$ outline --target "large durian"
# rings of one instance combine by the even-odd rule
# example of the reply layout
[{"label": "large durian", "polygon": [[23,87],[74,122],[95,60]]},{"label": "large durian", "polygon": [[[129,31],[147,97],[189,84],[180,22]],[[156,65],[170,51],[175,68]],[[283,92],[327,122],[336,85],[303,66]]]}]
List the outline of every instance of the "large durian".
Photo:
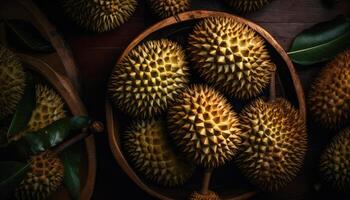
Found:
[{"label": "large durian", "polygon": [[308,103],[310,112],[313,116],[314,120],[318,123],[330,127],[335,127],[349,122],[350,118],[350,50],[347,50],[334,58],[320,73],[313,84],[309,94]]},{"label": "large durian", "polygon": [[325,187],[334,189],[340,191],[350,191],[350,127],[342,131],[333,139],[331,143],[324,152],[321,157],[320,168],[321,177],[324,183],[325,183]]},{"label": "large durian", "polygon": [[159,17],[164,18],[170,17],[177,14],[185,11],[189,9],[190,5],[190,0],[149,0],[150,5],[153,12],[157,14]]},{"label": "large durian", "polygon": [[50,151],[45,152],[40,154],[32,157],[30,163],[30,168],[26,175],[17,188],[15,194],[16,198],[20,200],[44,200],[48,199],[53,192],[60,186],[63,180],[64,174],[64,166],[58,155]]},{"label": "large durian", "polygon": [[182,185],[192,174],[194,170],[193,166],[187,163],[179,156],[175,152],[168,140],[167,133],[161,121],[153,121],[149,122],[143,121],[135,124],[127,131],[124,137],[124,147],[136,169],[148,179],[164,186],[175,186]]},{"label": "large durian", "polygon": [[4,119],[7,116],[13,114],[24,92],[26,79],[25,77],[25,73],[22,67],[21,63],[14,53],[4,47],[0,45],[0,119]]},{"label": "large durian", "polygon": [[168,126],[171,135],[184,154],[186,156],[197,164],[209,168],[213,168],[222,165],[236,154],[240,140],[239,136],[240,132],[238,120],[235,113],[225,98],[214,90],[202,85],[194,85],[189,88],[179,96],[177,102],[168,108]]},{"label": "large durian", "polygon": [[272,191],[277,190],[291,182],[301,167],[307,150],[307,137],[305,121],[296,109],[292,107],[290,103],[283,99],[278,99],[273,102],[266,102],[263,100],[259,99],[244,108],[240,116],[241,121],[242,139],[242,144],[240,147],[240,152],[237,159],[238,166],[251,182],[255,184],[264,190]]},{"label": "large durian", "polygon": [[260,9],[270,2],[272,0],[225,0],[232,8],[242,13],[246,13],[253,12]]},{"label": "large durian", "polygon": [[114,69],[110,79],[109,89],[109,93],[115,105],[124,112],[134,117],[149,118],[159,114],[166,109],[170,101],[174,100],[178,95],[186,86],[188,82],[188,68],[186,64],[184,52],[179,44],[163,38],[162,40],[149,41],[137,47],[128,54]]},{"label": "large durian", "polygon": [[78,24],[89,30],[97,32],[104,32],[112,30],[118,27],[129,19],[136,9],[137,4],[137,0],[63,0],[63,5],[66,14],[70,17]]},{"label": "large durian", "polygon": [[195,68],[204,79],[221,91],[229,94],[241,99],[245,99],[257,96],[269,83],[272,73],[275,69],[275,65],[271,62],[269,54],[265,46],[265,41],[253,30],[247,26],[231,18],[219,17],[212,17],[204,20],[195,26],[193,33],[189,36],[189,50]]},{"label": "large durian", "polygon": [[32,115],[29,122],[27,126],[27,131],[37,131],[66,116],[64,108],[64,104],[62,99],[58,93],[54,90],[40,84],[36,86],[36,106],[32,113]]}]

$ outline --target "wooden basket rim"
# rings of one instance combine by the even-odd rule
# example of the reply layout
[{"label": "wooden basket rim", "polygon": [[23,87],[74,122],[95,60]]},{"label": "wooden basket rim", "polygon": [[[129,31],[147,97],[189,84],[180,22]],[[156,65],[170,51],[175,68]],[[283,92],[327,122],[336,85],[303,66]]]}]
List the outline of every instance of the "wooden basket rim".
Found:
[{"label": "wooden basket rim", "polygon": [[[212,17],[227,17],[232,18],[239,22],[244,23],[261,35],[279,54],[288,67],[296,93],[298,101],[300,114],[306,119],[306,108],[303,89],[299,78],[291,60],[283,48],[265,29],[251,21],[235,15],[224,12],[217,11],[197,10],[182,13],[165,19],[155,24],[148,28],[134,39],[125,49],[119,57],[117,63],[121,62],[124,57],[136,46],[151,34],[161,29],[181,22]],[[115,134],[118,128],[115,121],[112,104],[106,96],[106,117],[109,142],[112,153],[119,165],[134,183],[140,188],[149,194],[160,199],[166,200],[170,200],[170,198],[154,190],[143,182],[134,171],[123,155]],[[226,198],[226,200],[236,200],[247,199],[254,195],[255,191],[234,197]]]}]

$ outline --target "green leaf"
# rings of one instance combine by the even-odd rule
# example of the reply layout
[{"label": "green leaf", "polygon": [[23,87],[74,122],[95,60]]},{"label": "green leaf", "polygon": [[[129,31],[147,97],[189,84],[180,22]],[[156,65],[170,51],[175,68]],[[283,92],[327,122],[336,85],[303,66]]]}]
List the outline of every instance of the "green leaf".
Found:
[{"label": "green leaf", "polygon": [[64,170],[65,168],[64,175],[64,183],[70,194],[72,198],[73,199],[78,200],[80,195],[80,166],[82,154],[81,147],[81,145],[75,145],[63,151],[60,155],[60,156],[64,163]]},{"label": "green leaf", "polygon": [[7,38],[9,39],[9,43],[12,44],[18,49],[18,48],[22,50],[28,50],[40,53],[49,53],[54,52],[54,48],[52,47],[51,43],[46,40],[41,34],[31,23],[21,20],[14,19],[12,20],[7,20],[5,21],[7,33]]},{"label": "green leaf", "polygon": [[17,133],[18,134],[26,128],[36,104],[35,91],[35,86],[32,75],[28,72],[26,74],[26,86],[24,94],[18,105],[15,113],[8,130],[7,134],[7,138],[15,137]]},{"label": "green leaf", "polygon": [[68,136],[69,136],[72,131],[76,130],[81,129],[88,126],[91,120],[87,117],[80,117],[77,116],[69,118],[68,117],[57,121],[38,131],[34,132],[28,132],[24,133],[22,137],[17,141],[16,145],[20,152],[25,155],[33,155],[55,146],[64,140]]},{"label": "green leaf", "polygon": [[12,161],[7,161],[3,162],[0,162],[0,195],[1,199],[3,199],[7,197],[10,193],[12,193],[15,188],[20,182],[24,177],[29,168],[30,164],[28,163],[24,163]]},{"label": "green leaf", "polygon": [[350,43],[350,19],[343,16],[340,16],[330,21],[324,22],[316,25],[310,28],[305,30],[298,35],[294,40],[291,48],[288,53],[292,60],[296,63],[303,65],[309,65],[328,60],[334,57],[335,55],[349,47]]}]

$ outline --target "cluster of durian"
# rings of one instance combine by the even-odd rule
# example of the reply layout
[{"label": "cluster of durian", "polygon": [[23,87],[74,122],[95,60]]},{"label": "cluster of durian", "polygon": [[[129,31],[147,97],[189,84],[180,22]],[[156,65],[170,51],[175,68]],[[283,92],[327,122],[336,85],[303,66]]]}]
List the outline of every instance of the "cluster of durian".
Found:
[{"label": "cluster of durian", "polygon": [[[349,146],[350,142],[350,133],[349,128],[350,116],[349,112],[350,108],[350,50],[345,51],[340,53],[322,69],[320,73],[317,77],[312,86],[308,98],[308,108],[313,119],[316,124],[329,129],[336,133],[333,139],[323,153],[320,160],[320,173],[321,179],[327,188],[343,192],[349,191],[350,179],[350,150]],[[343,130],[339,132],[335,130]]]},{"label": "cluster of durian", "polygon": [[[33,157],[30,161],[30,169],[29,171],[16,190],[16,199],[31,199],[35,200],[46,199],[57,189],[62,182],[63,178],[63,164],[56,154],[50,152],[46,152]],[[3,118],[12,116],[16,110],[18,105],[24,93],[26,82],[26,73],[19,59],[14,53],[2,46],[0,46],[0,120],[3,120]],[[32,113],[31,117],[23,134],[18,134],[21,136],[27,132],[35,132],[66,116],[63,100],[55,90],[41,84],[37,84],[35,89],[36,105]],[[0,132],[1,136],[6,136],[8,127],[0,127]]]},{"label": "cluster of durian", "polygon": [[77,24],[89,30],[96,32],[104,32],[112,30],[118,27],[128,20],[136,10],[137,2],[136,0],[62,0],[65,13]]},{"label": "cluster of durian", "polygon": [[[277,190],[291,182],[301,168],[307,147],[307,139],[304,117],[286,100],[280,99],[270,102],[259,99],[248,105],[239,115],[234,111],[237,110],[225,96],[229,96],[241,100],[245,100],[260,96],[269,84],[276,68],[269,55],[262,37],[249,27],[230,18],[218,17],[205,19],[197,24],[188,39],[188,58],[179,44],[166,39],[149,41],[137,46],[115,66],[111,75],[108,88],[110,98],[115,107],[124,115],[132,118],[133,123],[123,134],[122,145],[131,163],[138,172],[147,179],[164,186],[174,186],[183,184],[191,175],[194,169],[193,165],[208,169],[219,167],[232,160],[236,160],[239,167],[250,181],[265,190]],[[186,59],[191,59],[194,68],[193,73],[199,74],[205,83],[192,84],[189,78],[189,68]],[[191,199],[219,199],[213,191],[204,195],[197,192],[192,195]]]}]

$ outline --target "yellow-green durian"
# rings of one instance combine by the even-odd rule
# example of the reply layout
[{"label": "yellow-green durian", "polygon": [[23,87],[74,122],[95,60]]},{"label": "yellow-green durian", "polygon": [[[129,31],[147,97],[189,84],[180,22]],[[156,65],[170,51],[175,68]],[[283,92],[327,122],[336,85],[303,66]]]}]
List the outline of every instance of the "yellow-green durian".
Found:
[{"label": "yellow-green durian", "polygon": [[112,30],[118,27],[129,19],[136,10],[137,2],[136,0],[63,0],[63,5],[66,14],[73,19],[75,23],[89,30],[96,32],[104,32]]},{"label": "yellow-green durian", "polygon": [[26,79],[24,69],[23,71],[22,65],[19,59],[14,53],[4,47],[0,45],[0,119],[3,119],[8,116],[14,113],[19,102],[22,97],[24,92]]},{"label": "yellow-green durian", "polygon": [[62,98],[61,97],[55,90],[40,84],[36,86],[36,105],[34,110],[33,110],[31,118],[27,126],[27,131],[37,131],[66,116],[64,108],[64,103]]},{"label": "yellow-green durian", "polygon": [[330,144],[321,156],[320,169],[321,178],[325,185],[325,187],[340,191],[350,191],[350,128],[346,128],[340,132],[337,136],[335,136]]},{"label": "yellow-green durian", "polygon": [[159,17],[164,18],[170,17],[174,15],[178,14],[187,10],[190,8],[190,0],[149,0],[150,5],[153,12],[157,14]]},{"label": "yellow-green durian", "polygon": [[30,168],[23,179],[20,184],[17,188],[15,194],[16,199],[23,200],[45,200],[49,198],[52,193],[56,191],[58,187],[62,184],[64,175],[64,166],[58,155],[50,151],[45,152],[40,154],[32,157],[30,161]]},{"label": "yellow-green durian", "polygon": [[336,127],[344,124],[349,122],[350,118],[350,54],[350,50],[347,50],[334,58],[320,73],[313,84],[309,94],[308,103],[309,110],[313,117],[316,122],[322,125],[329,127]]},{"label": "yellow-green durian", "polygon": [[248,13],[256,11],[260,9],[269,3],[270,3],[271,0],[225,0],[232,8],[242,13]]},{"label": "yellow-green durian", "polygon": [[184,51],[179,44],[166,39],[149,41],[136,47],[115,67],[110,78],[109,91],[112,100],[117,108],[134,117],[145,118],[150,118],[160,114],[167,108],[169,103],[175,99],[187,85],[188,81],[188,68],[186,64]]},{"label": "yellow-green durian", "polygon": [[194,170],[194,167],[186,162],[178,155],[177,155],[168,139],[167,132],[162,122],[153,120],[149,122],[143,121],[136,123],[125,133],[124,140],[124,146],[129,158],[130,158],[132,163],[138,171],[148,179],[160,185],[167,186],[178,186],[183,184],[192,174]]},{"label": "yellow-green durian", "polygon": [[240,140],[239,136],[241,132],[240,132],[238,120],[235,113],[226,99],[220,94],[214,90],[202,85],[194,85],[189,88],[178,97],[176,102],[168,108],[168,126],[171,135],[174,139],[179,148],[189,160],[191,160],[198,165],[208,168],[218,167],[228,161],[236,154]]},{"label": "yellow-green durian", "polygon": [[237,159],[238,166],[246,177],[252,182],[264,190],[271,191],[277,190],[285,186],[295,178],[303,163],[307,148],[307,138],[306,127],[304,118],[300,114],[290,103],[283,99],[278,99],[273,102],[266,102],[262,99],[258,99],[243,109],[240,115],[240,121],[242,133],[242,144],[240,147],[240,152]]},{"label": "yellow-green durian", "polygon": [[193,32],[189,38],[189,50],[191,58],[194,63],[194,68],[198,71],[200,76],[223,92],[234,96],[240,99],[246,99],[257,96],[269,83],[272,73],[275,69],[275,65],[271,62],[269,54],[266,48],[264,39],[248,26],[236,21],[232,18],[218,17],[210,17],[200,22],[195,27]]}]

